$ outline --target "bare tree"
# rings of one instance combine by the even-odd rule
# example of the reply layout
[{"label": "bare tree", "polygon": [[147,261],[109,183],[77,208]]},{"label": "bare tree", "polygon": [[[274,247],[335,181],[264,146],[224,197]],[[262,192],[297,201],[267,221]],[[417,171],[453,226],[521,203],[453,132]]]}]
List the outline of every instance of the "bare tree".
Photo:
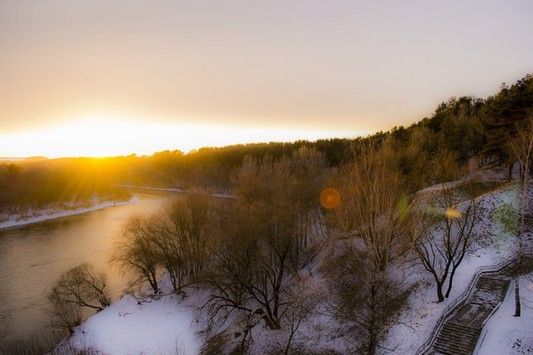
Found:
[{"label": "bare tree", "polygon": [[328,233],[321,225],[323,221],[318,203],[321,187],[323,166],[319,155],[314,151],[303,150],[290,157],[284,157],[277,161],[268,156],[261,160],[246,159],[237,177],[235,191],[239,196],[220,221],[217,247],[213,254],[213,264],[207,279],[213,291],[207,304],[213,320],[219,316],[224,319],[234,312],[240,312],[258,317],[271,329],[280,329],[287,311],[294,305],[289,295],[291,284],[297,283],[305,268],[310,266],[328,239]]},{"label": "bare tree", "polygon": [[183,287],[187,285],[187,281],[198,282],[197,276],[203,269],[208,258],[208,250],[210,242],[210,234],[208,230],[210,207],[208,197],[200,195],[193,195],[183,199],[176,199],[166,210],[162,211],[159,219],[155,218],[152,239],[158,248],[156,252],[161,263],[168,273],[175,293],[183,293]]},{"label": "bare tree", "polygon": [[154,294],[159,294],[158,275],[159,261],[157,253],[157,246],[154,242],[154,236],[157,232],[157,219],[154,217],[144,218],[136,216],[129,219],[125,226],[121,240],[116,244],[112,262],[118,264],[123,270],[134,273],[132,274],[137,277],[137,282],[148,282]]},{"label": "bare tree", "polygon": [[353,353],[360,353],[373,354],[377,352],[389,326],[399,314],[407,299],[410,290],[401,280],[394,277],[390,273],[374,272],[373,262],[368,253],[356,246],[358,240],[348,239],[342,242],[341,253],[328,257],[329,262],[324,270],[328,278],[328,288],[331,292],[331,297],[328,302],[330,313],[344,324],[344,328],[347,332],[347,338],[354,344]]},{"label": "bare tree", "polygon": [[106,289],[105,276],[102,274],[96,276],[93,265],[85,263],[71,269],[62,275],[48,295],[48,298],[54,307],[54,312],[60,328],[65,328],[71,331],[73,327],[79,325],[82,320],[82,308],[88,308],[98,312],[110,305],[110,300]]},{"label": "bare tree", "polygon": [[336,210],[339,228],[347,235],[346,257],[340,259],[337,267],[341,272],[329,275],[336,297],[336,316],[352,324],[351,333],[358,340],[359,346],[358,350],[372,354],[376,352],[384,330],[397,308],[389,308],[394,304],[402,305],[397,296],[403,294],[390,272],[390,268],[407,249],[403,225],[408,205],[407,197],[402,192],[402,180],[397,159],[390,141],[384,140],[379,148],[376,141],[366,141],[359,147],[352,163],[341,170],[338,185],[343,204]]},{"label": "bare tree", "polygon": [[70,303],[100,311],[110,305],[110,300],[106,289],[105,276],[102,274],[96,276],[93,265],[84,263],[71,269],[62,275],[49,294],[49,299],[62,303]]},{"label": "bare tree", "polygon": [[314,314],[317,304],[321,301],[320,296],[315,293],[317,292],[309,291],[306,287],[306,282],[300,282],[292,287],[289,298],[291,299],[291,305],[287,310],[285,317],[288,333],[288,337],[286,345],[285,344],[284,354],[290,354],[291,352],[292,344],[295,339],[296,334],[302,323]]},{"label": "bare tree", "polygon": [[82,309],[79,305],[71,303],[66,303],[50,299],[53,306],[52,314],[54,317],[53,321],[53,325],[57,328],[61,330],[65,330],[69,332],[69,334],[73,334],[75,327],[81,324],[83,320]]},{"label": "bare tree", "polygon": [[157,260],[167,272],[173,288],[174,292],[182,295],[185,284],[185,279],[187,275],[187,262],[178,239],[171,229],[171,225],[167,221],[164,215],[154,215],[152,218],[153,225],[152,230],[153,234],[149,236],[152,243],[154,243],[154,253]]},{"label": "bare tree", "polygon": [[[520,216],[520,225],[518,231],[518,262],[521,262],[523,245],[523,236],[525,223],[526,205],[528,194],[529,185],[530,167],[532,157],[533,143],[533,117],[529,117],[525,126],[518,130],[517,137],[510,142],[509,147],[515,159],[517,159],[520,165],[520,173],[522,186],[521,191]],[[519,274],[515,278],[515,316],[518,317],[521,315],[520,292],[519,285]]]},{"label": "bare tree", "polygon": [[[475,240],[474,226],[479,221],[479,202],[474,198],[462,203],[461,202],[464,198],[455,188],[445,184],[442,189],[434,194],[432,200],[433,206],[421,205],[416,211],[412,211],[409,228],[413,249],[423,266],[433,277],[436,284],[438,302],[442,302],[449,295],[452,288],[455,274],[465,255],[470,251]],[[447,281],[447,289],[444,295],[443,289]]]},{"label": "bare tree", "polygon": [[355,157],[355,161],[340,172],[339,187],[343,202],[337,213],[340,228],[351,236],[363,242],[372,262],[372,267],[377,271],[386,271],[390,263],[405,251],[402,227],[403,205],[407,203],[401,189],[402,183],[397,162],[389,142],[383,143],[382,147],[378,149],[375,142],[371,142],[361,147],[359,155]]},{"label": "bare tree", "polygon": [[169,225],[169,231],[174,237],[181,247],[182,253],[187,265],[186,269],[190,276],[197,275],[204,267],[206,262],[210,236],[208,231],[210,214],[210,202],[208,196],[199,195],[187,196],[186,201],[176,200],[167,213]]},{"label": "bare tree", "polygon": [[282,221],[272,218],[262,204],[260,206],[254,205],[237,206],[220,226],[223,233],[217,236],[219,243],[214,255],[213,266],[207,278],[207,282],[213,290],[208,303],[209,309],[213,319],[222,312],[224,319],[235,311],[240,311],[246,314],[255,314],[262,318],[270,329],[279,329],[281,325],[280,320],[285,310],[287,293],[290,278],[289,253],[292,246],[292,240],[288,234],[289,226]]}]

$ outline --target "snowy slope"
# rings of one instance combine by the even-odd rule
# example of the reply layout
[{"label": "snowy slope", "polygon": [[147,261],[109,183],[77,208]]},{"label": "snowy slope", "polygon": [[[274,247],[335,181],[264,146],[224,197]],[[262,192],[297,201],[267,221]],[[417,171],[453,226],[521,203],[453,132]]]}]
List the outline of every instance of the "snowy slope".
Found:
[{"label": "snowy slope", "polygon": [[79,350],[89,350],[105,354],[198,354],[200,347],[200,339],[195,335],[193,311],[190,307],[180,305],[177,295],[164,296],[156,300],[140,302],[132,296],[128,295],[89,319],[77,329],[74,335],[68,340],[68,344]]},{"label": "snowy slope", "polygon": [[[147,302],[139,302],[131,296],[126,296],[90,319],[77,329],[69,343],[79,349],[91,349],[103,354],[198,354],[204,339],[196,333],[206,325],[195,319],[195,308],[201,304],[201,295],[192,290],[187,299],[180,303],[178,297],[169,295]],[[407,307],[396,324],[389,331],[387,340],[381,345],[380,354],[413,354],[427,339],[443,309],[467,288],[477,268],[481,266],[497,264],[514,252],[515,238],[510,235],[505,235],[491,213],[494,208],[506,203],[518,208],[517,185],[508,185],[502,189],[486,194],[480,198],[483,208],[482,220],[476,228],[481,237],[477,248],[465,258],[458,270],[450,298],[441,304],[436,303],[436,294],[431,277],[420,267],[409,270],[410,276],[409,281],[418,284],[418,288],[410,297]],[[523,289],[529,289],[529,293],[524,292],[524,319],[509,321],[506,315],[510,306],[506,305],[512,297],[507,297],[506,302],[489,322],[487,335],[480,354],[493,354],[492,349],[498,349],[498,354],[512,353],[521,339],[521,349],[531,349],[533,345],[531,310],[533,303],[533,282],[523,277]],[[323,313],[317,312],[302,323],[295,335],[294,344],[302,343],[319,353],[323,350],[345,352],[349,347],[337,322]],[[253,329],[252,353],[266,353],[275,348],[283,348],[287,338],[287,332],[267,330],[260,324]],[[316,274],[310,282],[310,293],[327,297],[326,284]],[[502,329],[515,329],[505,333]],[[503,334],[499,338],[494,334]],[[513,352],[521,354],[526,352]]]},{"label": "snowy slope", "polygon": [[478,354],[484,354],[488,355],[493,354],[533,354],[533,273],[520,277],[521,317],[514,317],[515,307],[515,301],[514,286],[512,282],[505,299],[500,307],[486,323],[478,344]]}]

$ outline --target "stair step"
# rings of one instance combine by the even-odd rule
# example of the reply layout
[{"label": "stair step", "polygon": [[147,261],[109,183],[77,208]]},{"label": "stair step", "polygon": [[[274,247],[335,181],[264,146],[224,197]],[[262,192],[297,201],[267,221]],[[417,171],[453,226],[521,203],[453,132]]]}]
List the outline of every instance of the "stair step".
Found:
[{"label": "stair step", "polygon": [[468,355],[472,353],[472,349],[470,347],[466,347],[450,345],[436,345],[432,348],[439,353],[453,355]]},{"label": "stair step", "polygon": [[441,334],[445,336],[442,338],[448,339],[446,338],[461,339],[474,339],[478,336],[477,335],[476,333],[467,333],[467,332],[459,334],[457,332],[453,331],[443,331]]},{"label": "stair step", "polygon": [[[485,273],[477,279],[472,292],[467,300],[458,304],[454,309],[452,313],[449,313],[447,321],[443,324],[435,338],[431,348],[427,353],[433,355],[471,355],[478,341],[481,330],[476,328],[482,326],[484,320],[488,318],[497,304],[503,301],[510,283],[509,277],[513,277],[517,275],[531,272],[533,269],[533,257],[525,255],[519,264],[515,263],[497,272]],[[533,239],[533,232],[528,230],[527,237]]]},{"label": "stair step", "polygon": [[475,346],[476,342],[475,340],[455,341],[448,340],[444,339],[438,339],[435,343],[435,347],[445,348],[456,349],[463,349],[467,350],[472,348]]}]

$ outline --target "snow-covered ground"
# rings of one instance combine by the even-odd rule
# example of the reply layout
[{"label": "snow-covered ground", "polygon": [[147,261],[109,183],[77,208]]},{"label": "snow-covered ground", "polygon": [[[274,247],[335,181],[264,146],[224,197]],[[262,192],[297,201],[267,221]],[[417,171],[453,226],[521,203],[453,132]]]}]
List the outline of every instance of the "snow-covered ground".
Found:
[{"label": "snow-covered ground", "polygon": [[496,265],[510,256],[514,249],[516,241],[514,236],[506,233],[494,218],[492,211],[497,207],[507,204],[517,210],[519,206],[518,186],[511,184],[500,189],[479,197],[482,208],[482,216],[474,231],[480,236],[477,246],[474,251],[466,255],[455,276],[452,290],[448,299],[441,303],[437,303],[436,290],[431,276],[420,266],[411,273],[411,282],[419,282],[419,288],[411,294],[407,308],[398,321],[390,330],[387,339],[382,346],[381,354],[413,354],[429,337],[439,317],[446,306],[452,302],[467,289],[477,269],[482,266]]},{"label": "snow-covered ground", "polygon": [[100,354],[195,354],[199,353],[201,343],[195,331],[193,311],[191,307],[180,305],[179,297],[174,295],[163,296],[158,299],[140,302],[131,295],[127,295],[104,310],[89,319],[77,329],[74,335],[68,340],[68,344],[79,350],[86,350]]},{"label": "snow-covered ground", "polygon": [[420,284],[419,288],[412,293],[407,307],[396,324],[390,330],[386,341],[382,344],[383,348],[379,353],[386,354],[414,354],[429,337],[438,319],[445,308],[467,289],[478,267],[489,265],[494,265],[502,261],[507,255],[492,248],[487,249],[468,255],[459,268],[454,279],[454,284],[449,298],[440,304],[436,302],[437,297],[435,288],[432,281],[428,276],[425,271],[420,268],[413,273],[414,277]]},{"label": "snow-covered ground", "polygon": [[482,341],[478,345],[477,354],[493,354],[497,355],[506,354],[512,355],[525,354],[533,354],[533,273],[520,277],[521,317],[514,317],[515,307],[514,283],[511,283],[504,301],[500,307],[486,323],[481,336]]},{"label": "snow-covered ground", "polygon": [[94,204],[88,207],[81,207],[65,209],[66,208],[49,208],[32,211],[27,212],[23,214],[11,215],[0,215],[0,229],[8,228],[17,226],[21,226],[34,223],[57,218],[85,213],[113,206],[123,205],[133,203],[137,200],[134,196],[128,201],[122,201],[118,202],[114,201],[108,201]]},{"label": "snow-covered ground", "polygon": [[[105,354],[198,354],[204,339],[196,333],[205,326],[204,322],[194,317],[196,307],[201,304],[201,295],[192,290],[185,301],[180,303],[176,296],[169,295],[148,301],[139,302],[131,296],[126,296],[90,319],[78,328],[68,342],[79,349],[88,349]],[[380,351],[384,354],[413,354],[426,341],[443,309],[458,296],[466,290],[477,268],[481,266],[497,264],[511,255],[514,250],[515,240],[513,236],[505,234],[491,212],[496,207],[508,204],[514,208],[518,208],[517,186],[511,184],[497,191],[483,195],[481,201],[483,207],[482,218],[475,231],[481,236],[477,249],[467,255],[457,272],[450,298],[442,303],[436,303],[436,292],[430,275],[421,268],[410,270],[410,282],[418,284],[418,288],[410,296],[407,307],[389,331]],[[533,283],[530,277],[522,277],[523,289],[523,304],[524,318],[508,320],[510,295],[487,325],[488,329],[480,354],[495,354],[513,353],[521,341],[517,354],[524,354],[533,351],[533,336],[531,331],[533,299]],[[321,349],[343,353],[349,346],[334,320],[326,315],[317,313],[303,321],[294,338],[294,343],[302,342],[319,353]],[[254,353],[265,353],[281,347],[286,343],[287,332],[266,330],[260,323],[252,332]],[[321,277],[314,276],[310,290],[311,294],[327,296],[326,283],[321,283]]]}]

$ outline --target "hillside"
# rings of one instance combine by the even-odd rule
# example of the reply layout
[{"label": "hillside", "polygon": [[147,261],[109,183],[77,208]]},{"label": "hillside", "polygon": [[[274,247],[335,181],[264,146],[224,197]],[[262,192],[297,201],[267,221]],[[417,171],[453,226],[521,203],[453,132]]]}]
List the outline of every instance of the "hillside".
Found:
[{"label": "hillside", "polygon": [[[72,349],[115,354],[135,352],[167,354],[175,352],[189,354],[209,352],[204,344],[206,336],[203,332],[208,325],[206,310],[201,308],[208,296],[201,288],[188,290],[188,297],[183,300],[173,294],[170,284],[163,282],[163,295],[154,298],[142,292],[135,297],[127,296],[93,317],[75,330],[74,335],[58,349]],[[452,292],[446,302],[436,303],[434,286],[430,277],[418,263],[404,265],[405,270],[397,269],[397,273],[407,276],[407,288],[413,288],[403,309],[392,321],[380,346],[377,353],[413,354],[427,339],[443,309],[468,287],[474,273],[480,266],[497,264],[514,253],[515,237],[506,232],[494,217],[494,210],[505,203],[518,209],[517,184],[506,184],[479,197],[482,208],[481,220],[476,226],[476,232],[479,236],[474,247],[466,256],[457,273]],[[328,310],[328,286],[318,266],[327,262],[328,254],[324,254],[321,260],[317,260],[312,272],[305,278],[305,295],[317,297],[321,301],[313,303],[313,310],[295,326],[291,341],[291,350],[306,353],[344,353],[353,351],[355,346],[345,334],[349,330],[348,323],[333,316]],[[491,354],[494,347],[500,349],[501,353],[524,354],[532,350],[531,338],[527,336],[529,320],[533,319],[531,308],[526,306],[520,319],[511,318],[513,294],[511,287],[504,303],[487,325],[485,331],[487,335],[479,354]],[[291,333],[289,329],[269,330],[260,324],[251,328],[249,353],[276,353],[284,350]],[[239,317],[231,317],[230,325],[219,336],[219,345],[210,342],[211,351],[217,352],[214,347],[225,343],[225,352],[243,340]],[[529,276],[522,278],[523,289],[522,300],[525,306],[533,302]],[[506,170],[492,170],[481,173],[487,179],[505,181]],[[497,331],[503,328],[507,329],[503,334]]]},{"label": "hillside", "polygon": [[[81,264],[64,271],[48,294],[54,333],[67,337],[57,351],[69,353],[74,349],[110,353],[150,352],[257,353],[413,353],[425,342],[443,309],[467,288],[478,266],[495,264],[516,252],[516,237],[531,199],[519,186],[529,186],[532,135],[533,76],[529,76],[486,99],[467,97],[449,99],[438,107],[433,115],[407,128],[399,127],[361,139],[259,144],[202,149],[186,154],[178,151],[157,153],[149,157],[76,158],[0,165],[0,215],[31,214],[58,206],[67,207],[129,198],[119,185],[190,191],[150,215],[130,216],[123,225],[110,252],[112,267],[118,267],[128,287],[123,298],[112,304],[106,288],[105,275],[96,275],[90,264]],[[232,193],[233,199],[212,199],[205,192]]]},{"label": "hillside", "polygon": [[[283,156],[289,156],[302,147],[314,149],[324,154],[328,167],[336,168],[352,161],[359,154],[358,149],[369,142],[377,144],[389,139],[402,160],[402,172],[411,180],[409,188],[410,192],[441,182],[457,179],[445,170],[446,164],[455,164],[466,170],[473,165],[481,166],[489,163],[504,164],[510,168],[515,159],[508,149],[508,144],[526,124],[533,111],[533,74],[528,74],[510,86],[502,85],[500,91],[484,99],[469,96],[449,99],[441,103],[430,117],[423,118],[408,127],[398,126],[386,132],[379,132],[370,136],[351,139],[333,139],[287,143],[261,143],[214,148],[208,147],[186,153],[179,151],[164,151],[148,156],[126,156],[94,159],[82,158],[55,159],[49,161],[0,163],[0,206],[37,204],[51,200],[46,191],[35,190],[40,186],[60,191],[69,186],[70,178],[82,175],[87,186],[83,186],[81,196],[72,196],[78,192],[66,191],[64,199],[84,198],[95,191],[104,194],[109,193],[101,183],[178,188],[186,190],[196,189],[228,193],[234,186],[233,175],[247,157],[258,159],[268,156],[278,159]],[[36,184],[35,180],[46,181],[46,185]],[[17,184],[12,183],[16,177]]]}]

